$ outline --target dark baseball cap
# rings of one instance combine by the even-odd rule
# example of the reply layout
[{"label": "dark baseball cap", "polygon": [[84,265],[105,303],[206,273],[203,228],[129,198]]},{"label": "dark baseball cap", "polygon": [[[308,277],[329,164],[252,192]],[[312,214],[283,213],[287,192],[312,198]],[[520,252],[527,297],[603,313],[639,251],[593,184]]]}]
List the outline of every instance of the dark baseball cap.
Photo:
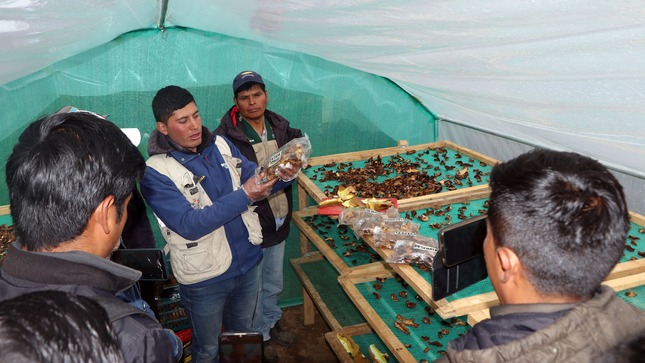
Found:
[{"label": "dark baseball cap", "polygon": [[251,82],[260,84],[264,85],[264,82],[261,76],[257,73],[253,71],[243,71],[238,74],[234,79],[233,84],[233,88],[234,94],[237,93],[238,89],[244,85]]}]

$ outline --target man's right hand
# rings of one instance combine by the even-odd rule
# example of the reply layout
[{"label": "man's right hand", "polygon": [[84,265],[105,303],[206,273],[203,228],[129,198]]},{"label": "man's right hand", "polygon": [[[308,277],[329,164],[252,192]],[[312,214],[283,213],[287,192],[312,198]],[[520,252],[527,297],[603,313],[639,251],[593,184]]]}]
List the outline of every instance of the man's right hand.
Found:
[{"label": "man's right hand", "polygon": [[250,178],[243,184],[242,188],[249,199],[253,202],[261,200],[269,196],[271,193],[273,185],[277,182],[277,178],[274,179],[265,183],[262,183],[262,179],[264,178],[264,173],[259,173]]}]

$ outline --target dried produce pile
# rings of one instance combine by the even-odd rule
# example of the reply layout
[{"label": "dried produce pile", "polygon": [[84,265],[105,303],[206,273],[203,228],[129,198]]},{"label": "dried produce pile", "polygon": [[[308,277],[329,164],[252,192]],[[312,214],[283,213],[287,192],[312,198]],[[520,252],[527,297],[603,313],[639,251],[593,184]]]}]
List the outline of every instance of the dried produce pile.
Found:
[{"label": "dried produce pile", "polygon": [[491,165],[466,157],[459,153],[444,147],[434,148],[428,148],[420,151],[410,150],[403,154],[397,154],[384,158],[380,156],[371,157],[364,162],[364,167],[357,167],[358,163],[338,163],[332,162],[316,168],[310,167],[305,170],[305,174],[312,180],[324,185],[323,192],[329,197],[337,196],[339,188],[352,186],[357,192],[357,196],[364,198],[389,198],[404,199],[454,190],[464,187],[469,187],[486,183],[486,176],[490,173]]},{"label": "dried produce pile", "polygon": [[337,221],[328,216],[322,215],[314,215],[303,219],[324,241],[349,267],[358,266],[382,260],[381,256],[362,240],[356,237],[347,225],[338,225]]},{"label": "dried produce pile", "polygon": [[15,241],[14,229],[13,226],[8,226],[3,223],[0,227],[0,263],[1,265],[6,253],[6,252],[10,244]]},{"label": "dried produce pile", "polygon": [[645,238],[645,227],[632,223],[631,229],[628,234],[625,246],[625,252],[620,262],[638,260],[636,259],[645,258],[645,249],[637,244],[641,239],[641,237]]}]

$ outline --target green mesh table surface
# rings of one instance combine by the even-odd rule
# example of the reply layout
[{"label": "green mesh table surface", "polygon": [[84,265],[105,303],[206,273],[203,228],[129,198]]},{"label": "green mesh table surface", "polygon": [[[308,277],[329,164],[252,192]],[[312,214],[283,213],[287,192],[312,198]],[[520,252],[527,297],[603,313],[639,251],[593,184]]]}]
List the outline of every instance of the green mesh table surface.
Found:
[{"label": "green mesh table surface", "polygon": [[[375,314],[394,335],[399,342],[405,346],[413,357],[418,360],[424,359],[431,361],[439,357],[447,348],[447,343],[471,329],[467,324],[467,317],[463,316],[443,319],[426,303],[416,293],[401,277],[377,278],[376,275],[374,280],[354,283],[355,288],[359,291],[362,300],[373,310]],[[405,333],[394,325],[396,321],[403,322],[403,318],[412,321],[419,326],[406,326],[410,334]],[[383,338],[381,331],[376,333]]]},{"label": "green mesh table surface", "polygon": [[[645,310],[645,284],[637,287],[616,292],[617,296],[629,303],[640,309]],[[636,294],[636,296],[628,296],[627,291],[630,291]]]},{"label": "green mesh table surface", "polygon": [[10,214],[5,214],[7,215],[0,215],[0,225],[5,225],[9,226],[13,224],[12,219]]},{"label": "green mesh table surface", "polygon": [[631,221],[630,229],[628,233],[628,237],[626,241],[624,254],[620,261],[620,262],[624,262],[629,261],[633,259],[641,259],[645,257],[645,225],[637,223]]},{"label": "green mesh table surface", "polygon": [[[352,230],[346,226],[339,226],[337,220],[325,215],[314,214],[314,215],[302,217],[303,221],[312,228],[314,235],[307,235],[310,241],[324,254],[329,257],[330,252],[335,254],[341,262],[342,266],[337,266],[339,272],[347,268],[352,268],[383,260],[381,256],[361,239],[356,238]],[[296,212],[293,218],[300,218]]]},{"label": "green mesh table surface", "polygon": [[[339,274],[330,263],[323,259],[299,264],[299,266],[314,287],[317,293],[325,304],[334,319],[343,327],[364,323],[366,322],[356,307],[346,294],[338,283],[338,278]],[[321,314],[326,314],[327,312],[321,310]],[[296,259],[292,259],[292,265]]]}]

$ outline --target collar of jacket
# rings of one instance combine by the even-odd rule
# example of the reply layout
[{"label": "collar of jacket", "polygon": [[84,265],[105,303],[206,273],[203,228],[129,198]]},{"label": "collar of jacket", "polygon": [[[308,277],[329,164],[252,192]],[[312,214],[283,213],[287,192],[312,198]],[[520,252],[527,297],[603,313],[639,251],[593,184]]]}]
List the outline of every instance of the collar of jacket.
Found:
[{"label": "collar of jacket", "polygon": [[[238,128],[239,120],[240,120],[239,113],[239,108],[235,105],[230,108],[226,115],[222,118],[221,123],[225,130],[227,134],[234,135],[241,135],[244,137],[241,139],[246,139],[246,137],[242,131]],[[265,109],[264,115],[266,122],[267,120],[275,132],[276,129],[285,130],[287,126],[287,121],[283,117],[276,113],[268,109]],[[226,121],[227,115],[230,123]]]},{"label": "collar of jacket", "polygon": [[9,248],[2,266],[3,278],[8,278],[7,274],[14,277],[34,283],[50,285],[80,285],[98,288],[116,293],[128,288],[137,282],[141,276],[141,272],[100,257],[82,251],[62,252],[35,252],[22,250],[17,240]]},{"label": "collar of jacket", "polygon": [[538,303],[536,304],[512,304],[495,306],[490,308],[490,313],[491,317],[508,314],[525,313],[555,313],[561,311],[570,309],[575,307],[578,303]]}]

